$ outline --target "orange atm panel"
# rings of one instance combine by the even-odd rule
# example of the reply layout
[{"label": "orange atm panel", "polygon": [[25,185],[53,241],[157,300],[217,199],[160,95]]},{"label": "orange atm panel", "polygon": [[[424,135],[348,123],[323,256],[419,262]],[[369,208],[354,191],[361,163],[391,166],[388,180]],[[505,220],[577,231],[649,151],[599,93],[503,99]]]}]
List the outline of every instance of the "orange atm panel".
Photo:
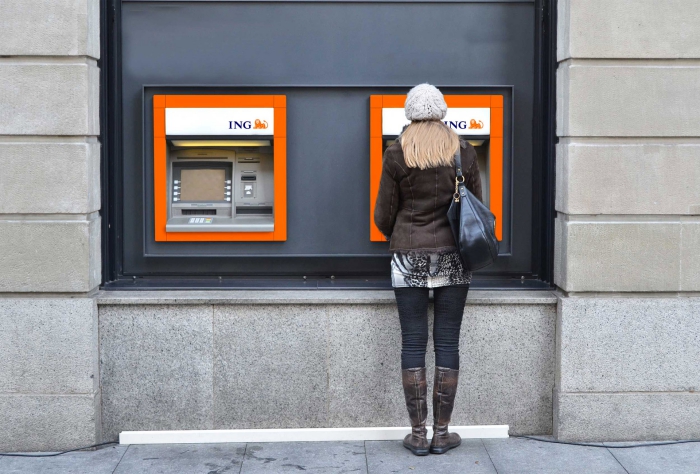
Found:
[{"label": "orange atm panel", "polygon": [[206,241],[285,241],[287,236],[286,169],[286,95],[155,95],[153,99],[155,240],[187,242]]},{"label": "orange atm panel", "polygon": [[[449,110],[444,122],[461,136],[471,142],[477,150],[484,194],[484,200],[496,217],[496,237],[502,241],[503,223],[503,167],[504,153],[503,149],[504,125],[503,108],[504,104],[503,95],[444,95]],[[409,123],[402,114],[406,95],[370,95],[370,240],[378,242],[386,241],[374,224],[373,216],[376,198],[378,192],[382,166],[382,157],[387,144],[396,138],[404,124]]]}]

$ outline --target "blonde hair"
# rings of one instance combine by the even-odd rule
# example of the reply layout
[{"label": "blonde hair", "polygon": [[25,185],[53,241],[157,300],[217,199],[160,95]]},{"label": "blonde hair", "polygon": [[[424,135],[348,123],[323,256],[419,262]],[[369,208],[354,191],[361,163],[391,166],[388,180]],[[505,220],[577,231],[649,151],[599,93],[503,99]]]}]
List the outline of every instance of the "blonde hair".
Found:
[{"label": "blonde hair", "polygon": [[400,138],[400,143],[402,147],[405,161],[408,167],[424,169],[442,166],[453,166],[453,158],[459,149],[460,143],[459,136],[442,122],[435,120],[428,121],[414,121],[405,129]]}]

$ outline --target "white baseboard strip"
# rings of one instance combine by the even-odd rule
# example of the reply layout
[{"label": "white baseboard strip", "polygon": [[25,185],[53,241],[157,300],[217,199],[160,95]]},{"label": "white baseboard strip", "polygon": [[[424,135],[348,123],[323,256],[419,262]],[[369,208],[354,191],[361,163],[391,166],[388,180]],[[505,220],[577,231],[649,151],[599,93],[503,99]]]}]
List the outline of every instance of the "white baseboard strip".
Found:
[{"label": "white baseboard strip", "polygon": [[[138,444],[186,444],[209,443],[234,443],[295,442],[322,441],[360,441],[383,440],[401,440],[410,432],[410,428],[404,427],[382,427],[378,428],[368,427],[366,428],[326,428],[304,429],[253,429],[231,430],[194,430],[172,431],[125,431],[120,433],[119,440],[121,445]],[[509,425],[477,425],[475,426],[450,426],[450,431],[456,432],[463,438],[507,438]],[[432,437],[432,428],[428,427],[428,438]]]}]

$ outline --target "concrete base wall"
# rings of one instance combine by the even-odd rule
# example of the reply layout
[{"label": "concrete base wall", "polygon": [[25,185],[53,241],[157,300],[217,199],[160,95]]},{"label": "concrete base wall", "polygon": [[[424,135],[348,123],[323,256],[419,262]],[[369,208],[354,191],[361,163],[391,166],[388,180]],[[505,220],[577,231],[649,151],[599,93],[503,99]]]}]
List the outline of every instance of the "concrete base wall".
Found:
[{"label": "concrete base wall", "polygon": [[681,439],[700,439],[700,393],[680,392],[657,393],[653,392],[639,393],[557,393],[555,399],[555,410],[554,414],[555,426],[554,433],[557,439],[567,441],[657,441]]},{"label": "concrete base wall", "polygon": [[[104,439],[113,439],[123,430],[215,429],[392,426],[409,426],[400,381],[400,327],[392,293],[327,292],[298,292],[287,298],[260,291],[258,297],[218,299],[212,294],[186,301],[181,294],[170,299],[161,294],[130,297],[118,293],[99,299],[100,356]],[[461,335],[461,380],[452,424],[510,424],[512,434],[548,434],[552,432],[552,393],[554,382],[556,300],[548,293],[540,297],[498,298],[498,292],[475,292],[469,297]],[[430,345],[427,364],[432,369],[435,360]]]},{"label": "concrete base wall", "polygon": [[641,298],[637,297],[572,297],[560,299],[557,322],[557,371],[554,418],[554,433],[559,439],[578,441],[605,441],[691,439],[700,438],[700,372],[696,369],[700,355],[700,298],[682,297]]},{"label": "concrete base wall", "polygon": [[0,298],[0,451],[49,451],[71,449],[96,443],[101,437],[97,335],[97,308],[94,298]]}]

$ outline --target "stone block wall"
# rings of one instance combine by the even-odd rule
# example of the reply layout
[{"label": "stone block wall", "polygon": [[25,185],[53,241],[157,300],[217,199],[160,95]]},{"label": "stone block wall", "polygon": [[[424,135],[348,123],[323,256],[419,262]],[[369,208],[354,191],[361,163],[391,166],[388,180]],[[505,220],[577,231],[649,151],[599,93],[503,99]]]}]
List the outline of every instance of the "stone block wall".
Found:
[{"label": "stone block wall", "polygon": [[92,444],[100,439],[99,374],[97,367],[97,310],[95,300],[89,297],[101,282],[100,223],[99,67],[99,0],[9,0],[0,2],[0,182],[0,373],[0,450],[55,450]]},{"label": "stone block wall", "polygon": [[[258,291],[259,302],[224,302],[213,304],[205,297],[186,302],[155,295],[150,302],[140,296],[105,295],[98,299],[103,426],[105,439],[114,439],[120,431],[145,430],[361,427],[407,426],[408,422],[401,384],[400,327],[392,292],[371,292],[369,297],[350,291],[331,291],[322,297],[298,292],[275,303],[274,296]],[[552,294],[527,302],[510,303],[506,301],[479,302],[479,294],[467,303],[461,337],[461,363],[460,384],[452,422],[456,425],[509,424],[511,434],[550,434],[552,430],[552,396],[554,383],[556,298]],[[432,386],[433,351],[427,348],[428,383]],[[350,292],[358,302],[342,301]]]},{"label": "stone block wall", "polygon": [[700,396],[696,394],[698,379],[691,365],[696,351],[700,298],[694,297],[700,289],[700,31],[700,3],[690,0],[559,0],[558,4],[557,147],[556,167],[555,284],[564,291],[559,307],[557,324],[558,364],[555,398],[555,435],[565,440],[663,439],[697,437],[700,424]]}]

